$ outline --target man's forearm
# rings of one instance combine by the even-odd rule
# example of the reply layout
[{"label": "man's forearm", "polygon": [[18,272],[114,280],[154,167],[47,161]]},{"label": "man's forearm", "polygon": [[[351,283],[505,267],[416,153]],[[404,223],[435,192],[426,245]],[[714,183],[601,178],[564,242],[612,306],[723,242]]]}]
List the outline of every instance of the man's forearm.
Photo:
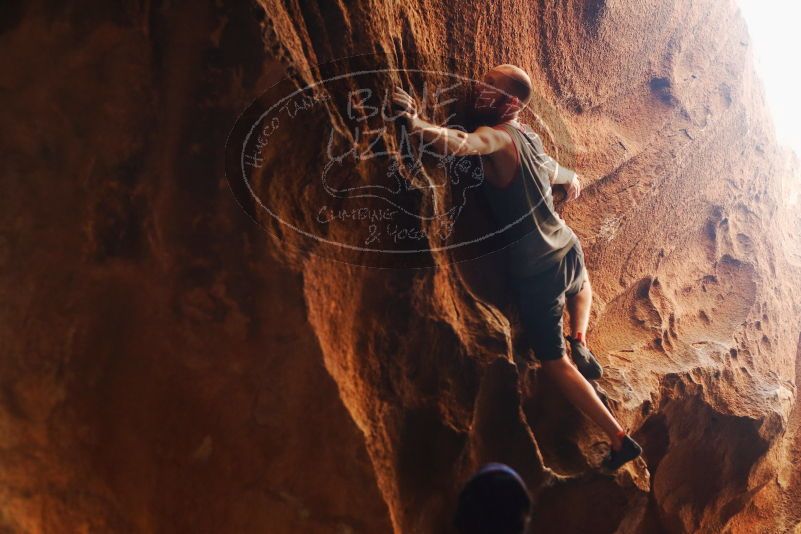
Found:
[{"label": "man's forearm", "polygon": [[435,125],[418,117],[408,119],[409,128],[413,132],[420,132],[425,143],[427,149],[431,149],[437,153],[447,155],[451,154],[455,155],[459,155],[465,152],[467,140],[467,134],[459,130]]}]

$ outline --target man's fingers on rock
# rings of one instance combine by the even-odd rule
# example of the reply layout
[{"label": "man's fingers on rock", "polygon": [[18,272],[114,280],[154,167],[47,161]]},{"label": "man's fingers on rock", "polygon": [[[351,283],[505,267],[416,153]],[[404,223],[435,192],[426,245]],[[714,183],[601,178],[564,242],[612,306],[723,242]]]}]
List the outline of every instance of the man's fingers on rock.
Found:
[{"label": "man's fingers on rock", "polygon": [[397,95],[393,95],[393,101],[397,103],[409,106],[413,104],[413,102],[409,97],[404,95],[396,94]]},{"label": "man's fingers on rock", "polygon": [[416,103],[414,99],[400,87],[394,86],[393,94],[391,99],[394,105],[398,107],[402,112],[403,115],[409,117],[416,116]]},{"label": "man's fingers on rock", "polygon": [[580,187],[574,184],[570,187],[569,196],[570,200],[574,200],[579,197],[580,191]]},{"label": "man's fingers on rock", "polygon": [[398,87],[395,87],[394,94],[400,97],[411,100],[411,96],[402,89]]},{"label": "man's fingers on rock", "polygon": [[393,102],[399,106],[404,108],[408,108],[409,106],[409,102],[399,97],[393,97]]}]

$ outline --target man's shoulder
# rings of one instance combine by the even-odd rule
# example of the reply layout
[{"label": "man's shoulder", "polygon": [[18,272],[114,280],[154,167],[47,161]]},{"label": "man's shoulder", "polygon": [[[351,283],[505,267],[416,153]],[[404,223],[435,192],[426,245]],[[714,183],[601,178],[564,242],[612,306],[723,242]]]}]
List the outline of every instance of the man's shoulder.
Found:
[{"label": "man's shoulder", "polygon": [[542,143],[541,137],[539,135],[531,126],[527,124],[523,124],[521,129],[521,133],[526,137],[538,145]]},{"label": "man's shoulder", "polygon": [[502,123],[496,126],[500,127],[511,136],[516,136],[520,138],[525,138],[529,141],[539,150],[541,149],[542,143],[541,137],[539,135],[530,125],[526,123],[518,122],[517,124],[509,123]]},{"label": "man's shoulder", "polygon": [[501,125],[483,125],[475,129],[473,133],[480,132],[496,136],[496,146],[499,148],[494,152],[483,156],[493,159],[504,153],[509,154],[515,154],[518,142],[514,139],[513,134],[510,129],[506,128]]}]

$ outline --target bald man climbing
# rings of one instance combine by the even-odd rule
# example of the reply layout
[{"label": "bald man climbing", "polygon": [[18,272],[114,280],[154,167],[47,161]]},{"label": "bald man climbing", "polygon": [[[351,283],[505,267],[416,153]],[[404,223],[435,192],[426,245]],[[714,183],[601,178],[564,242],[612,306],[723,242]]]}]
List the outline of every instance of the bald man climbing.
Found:
[{"label": "bald man climbing", "polygon": [[[393,102],[406,118],[411,131],[420,133],[428,148],[444,155],[480,155],[484,165],[484,191],[500,228],[514,228],[516,240],[508,247],[508,273],[526,336],[544,372],[575,406],[601,427],[611,440],[611,450],[601,465],[604,470],[613,471],[641,454],[642,449],[623,429],[598,396],[589,381],[601,378],[602,369],[587,345],[586,334],[592,297],[592,291],[578,238],[555,211],[551,189],[554,184],[565,187],[569,201],[579,197],[581,186],[577,173],[561,165],[544,152],[542,143],[537,134],[518,121],[518,114],[531,100],[532,82],[526,72],[514,65],[502,64],[487,72],[472,103],[472,111],[478,127],[471,133],[435,125],[420,118],[415,100],[399,87],[394,89]],[[570,317],[571,336],[567,336],[576,366],[568,362],[563,334],[563,314],[566,307]]]}]

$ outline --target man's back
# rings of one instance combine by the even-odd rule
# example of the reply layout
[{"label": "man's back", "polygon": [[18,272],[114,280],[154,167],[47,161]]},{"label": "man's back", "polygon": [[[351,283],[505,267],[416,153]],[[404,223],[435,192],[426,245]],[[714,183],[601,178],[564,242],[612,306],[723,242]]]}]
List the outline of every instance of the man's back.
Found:
[{"label": "man's back", "polygon": [[512,142],[507,149],[499,151],[490,158],[484,158],[485,180],[483,188],[497,223],[497,231],[509,234],[509,240],[514,242],[508,249],[510,274],[517,277],[523,277],[543,271],[558,263],[577,241],[575,235],[554,210],[550,178],[552,173],[574,173],[568,169],[560,166],[543,151],[542,145],[535,133],[523,133],[518,126],[508,122],[494,127],[506,131]]}]

